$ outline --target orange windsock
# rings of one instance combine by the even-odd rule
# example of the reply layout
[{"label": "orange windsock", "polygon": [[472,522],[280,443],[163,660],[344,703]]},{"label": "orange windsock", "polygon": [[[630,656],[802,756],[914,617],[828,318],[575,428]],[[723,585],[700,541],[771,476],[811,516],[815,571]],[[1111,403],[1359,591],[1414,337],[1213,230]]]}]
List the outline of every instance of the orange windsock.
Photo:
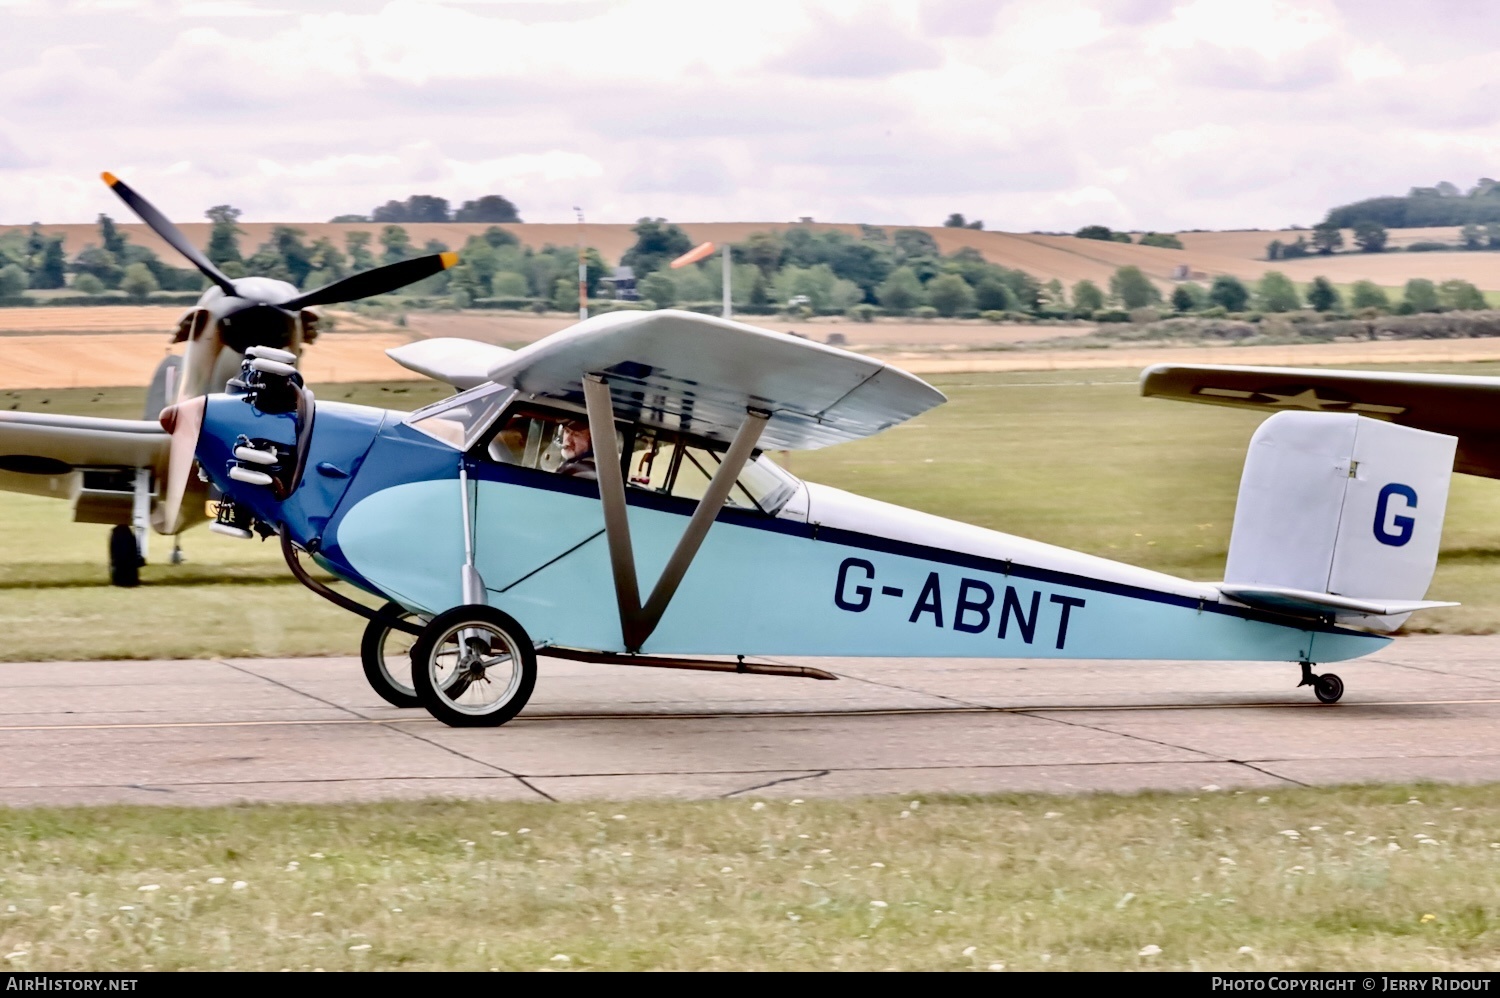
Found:
[{"label": "orange windsock", "polygon": [[713,242],[709,241],[700,244],[671,262],[669,266],[674,269],[680,268],[697,262],[711,255],[716,248]]}]

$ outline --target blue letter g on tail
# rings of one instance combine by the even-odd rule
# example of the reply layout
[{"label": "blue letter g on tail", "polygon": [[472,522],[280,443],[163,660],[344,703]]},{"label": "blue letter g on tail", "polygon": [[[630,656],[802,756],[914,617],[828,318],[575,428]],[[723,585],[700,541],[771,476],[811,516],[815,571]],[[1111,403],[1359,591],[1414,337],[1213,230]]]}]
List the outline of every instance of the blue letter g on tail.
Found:
[{"label": "blue letter g on tail", "polygon": [[1415,522],[1413,517],[1398,515],[1390,518],[1390,527],[1387,527],[1388,509],[1392,496],[1398,496],[1404,499],[1408,508],[1415,509],[1418,503],[1416,491],[1409,486],[1397,483],[1390,483],[1382,488],[1378,497],[1374,521],[1374,534],[1377,540],[1383,544],[1391,546],[1404,546],[1412,537]]}]

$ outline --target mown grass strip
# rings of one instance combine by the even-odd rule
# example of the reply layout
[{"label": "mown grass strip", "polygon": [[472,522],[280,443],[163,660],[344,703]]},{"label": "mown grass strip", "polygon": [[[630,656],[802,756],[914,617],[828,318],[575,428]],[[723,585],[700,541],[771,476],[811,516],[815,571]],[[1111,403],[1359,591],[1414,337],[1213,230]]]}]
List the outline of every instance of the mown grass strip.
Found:
[{"label": "mown grass strip", "polygon": [[1500,959],[1500,788],[1420,786],[1072,797],[1030,795],[819,801],[737,799],[704,803],[554,804],[443,802],[182,809],[121,807],[0,811],[0,955],[12,969],[1061,969],[1487,969]]}]

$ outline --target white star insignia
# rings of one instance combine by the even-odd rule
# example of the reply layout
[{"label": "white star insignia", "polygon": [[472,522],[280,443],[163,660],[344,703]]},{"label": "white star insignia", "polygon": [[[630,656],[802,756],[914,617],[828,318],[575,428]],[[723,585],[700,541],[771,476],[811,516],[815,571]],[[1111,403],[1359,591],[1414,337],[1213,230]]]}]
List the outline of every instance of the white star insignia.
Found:
[{"label": "white star insignia", "polygon": [[1310,388],[1294,395],[1282,395],[1266,392],[1259,393],[1272,400],[1269,404],[1271,407],[1292,408],[1320,411],[1332,406],[1347,406],[1349,402],[1337,400],[1320,398],[1317,394],[1315,389]]}]

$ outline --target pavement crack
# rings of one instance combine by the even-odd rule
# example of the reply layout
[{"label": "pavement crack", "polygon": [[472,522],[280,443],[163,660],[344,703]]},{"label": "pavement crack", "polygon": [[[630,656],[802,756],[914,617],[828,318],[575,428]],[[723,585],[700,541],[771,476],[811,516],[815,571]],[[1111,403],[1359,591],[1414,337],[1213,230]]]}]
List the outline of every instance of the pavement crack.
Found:
[{"label": "pavement crack", "polygon": [[1301,786],[1306,785],[1296,781],[1264,770],[1251,764],[1232,759],[1221,758],[1212,753],[1167,741],[1075,721],[1070,721],[1054,717],[1040,717],[1028,711],[1017,711],[1017,713],[1035,717],[1040,720],[1050,720],[1063,724],[1103,733],[1116,735],[1129,739],[1162,747],[1189,752],[1202,757],[1206,761],[1227,763],[1241,766],[1281,780]]},{"label": "pavement crack", "polygon": [[721,799],[726,799],[772,786],[788,783],[824,777],[829,775],[833,771],[825,769],[813,772],[779,778],[723,794]]},{"label": "pavement crack", "polygon": [[[504,775],[519,782],[533,792],[549,801],[554,799],[515,773],[502,767],[460,751],[454,748],[393,723],[382,725],[385,729],[429,745],[449,754]],[[269,683],[296,695],[301,696],[362,720],[369,720],[346,706],[297,688],[287,683],[236,665],[226,660],[215,660],[226,667]]]}]

